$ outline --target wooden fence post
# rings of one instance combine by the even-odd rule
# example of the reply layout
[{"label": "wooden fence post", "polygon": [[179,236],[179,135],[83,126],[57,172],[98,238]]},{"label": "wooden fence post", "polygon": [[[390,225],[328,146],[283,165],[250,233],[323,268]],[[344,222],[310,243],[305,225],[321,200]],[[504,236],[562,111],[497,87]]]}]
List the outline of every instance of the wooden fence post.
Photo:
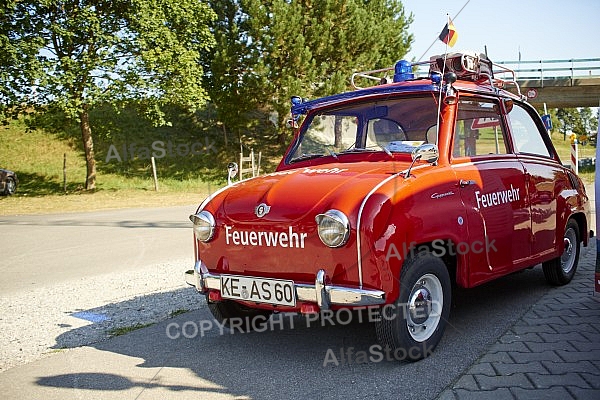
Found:
[{"label": "wooden fence post", "polygon": [[63,160],[63,189],[66,194],[67,190],[67,166],[66,168],[67,162],[67,157],[66,153],[64,153]]},{"label": "wooden fence post", "polygon": [[154,157],[151,157],[152,168],[153,172],[154,186],[156,192],[158,192],[158,184],[156,168],[155,159]]}]

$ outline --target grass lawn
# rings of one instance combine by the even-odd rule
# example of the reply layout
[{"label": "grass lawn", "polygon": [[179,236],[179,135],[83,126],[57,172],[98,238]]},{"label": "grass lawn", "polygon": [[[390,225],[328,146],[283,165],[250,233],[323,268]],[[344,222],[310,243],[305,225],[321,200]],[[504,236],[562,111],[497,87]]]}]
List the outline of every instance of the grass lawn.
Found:
[{"label": "grass lawn", "polygon": [[[98,165],[97,189],[93,192],[83,191],[83,184],[85,177],[85,163],[78,139],[61,137],[38,130],[27,130],[22,121],[13,121],[8,127],[0,127],[0,167],[16,171],[20,182],[15,195],[10,197],[0,196],[0,215],[16,215],[84,211],[120,208],[157,207],[199,204],[204,198],[224,185],[226,171],[223,169],[223,181],[215,180],[214,176],[220,176],[220,168],[212,168],[210,177],[206,175],[206,170],[194,165],[195,159],[170,160],[166,158],[157,160],[159,191],[155,191],[149,160],[126,166],[107,165],[99,156]],[[554,133],[552,139],[564,165],[570,162],[571,145],[569,140],[563,141],[561,135]],[[596,147],[579,145],[579,158],[595,157]],[[595,169],[580,170],[580,175],[586,184],[594,183]],[[63,172],[66,155],[66,191]]]},{"label": "grass lawn", "polygon": [[[160,207],[175,205],[198,204],[209,194],[217,190],[222,184],[218,182],[205,183],[201,172],[197,173],[195,178],[169,176],[166,172],[161,177],[161,172],[169,167],[164,159],[157,162],[159,192],[155,191],[151,171],[148,165],[124,168],[119,171],[106,171],[101,168],[101,161],[98,162],[97,189],[93,192],[82,190],[85,177],[85,161],[78,141],[72,141],[38,130],[27,130],[21,121],[15,121],[7,127],[0,127],[0,168],[6,168],[17,172],[19,183],[16,194],[8,197],[0,196],[0,215],[15,215],[66,212],[133,207]],[[63,172],[66,170],[66,192]],[[64,162],[66,156],[66,168]]]},{"label": "grass lawn", "polygon": [[[563,140],[561,134],[557,133],[553,133],[551,137],[554,145],[563,164],[566,165],[570,164],[571,154],[571,144],[570,140]],[[596,147],[591,146],[590,144],[584,145],[578,144],[578,155],[580,159],[595,157],[596,153]],[[585,168],[579,170],[579,175],[585,183],[589,184],[594,182],[595,176],[595,168]]]}]

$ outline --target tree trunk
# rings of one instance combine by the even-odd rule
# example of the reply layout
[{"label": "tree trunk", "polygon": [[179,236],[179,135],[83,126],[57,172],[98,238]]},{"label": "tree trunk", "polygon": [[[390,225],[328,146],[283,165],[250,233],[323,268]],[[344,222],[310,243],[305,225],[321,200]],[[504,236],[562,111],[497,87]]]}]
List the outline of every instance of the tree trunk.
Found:
[{"label": "tree trunk", "polygon": [[342,130],[343,126],[342,125],[342,121],[343,121],[341,116],[335,116],[334,131],[334,147],[335,151],[338,151],[343,150],[342,147]]},{"label": "tree trunk", "polygon": [[87,108],[84,108],[80,115],[80,125],[82,136],[82,140],[85,153],[87,172],[85,184],[85,190],[94,190],[96,187],[96,165],[94,153],[92,134],[89,122],[89,116]]}]

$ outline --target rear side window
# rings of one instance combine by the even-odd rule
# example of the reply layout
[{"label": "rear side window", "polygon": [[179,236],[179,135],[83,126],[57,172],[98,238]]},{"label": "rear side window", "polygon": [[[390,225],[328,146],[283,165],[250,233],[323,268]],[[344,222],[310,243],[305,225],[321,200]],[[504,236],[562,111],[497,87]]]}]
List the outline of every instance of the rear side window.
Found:
[{"label": "rear side window", "polygon": [[524,153],[538,155],[551,158],[551,154],[543,139],[541,132],[530,114],[522,107],[516,103],[508,115],[508,119],[516,153]]}]

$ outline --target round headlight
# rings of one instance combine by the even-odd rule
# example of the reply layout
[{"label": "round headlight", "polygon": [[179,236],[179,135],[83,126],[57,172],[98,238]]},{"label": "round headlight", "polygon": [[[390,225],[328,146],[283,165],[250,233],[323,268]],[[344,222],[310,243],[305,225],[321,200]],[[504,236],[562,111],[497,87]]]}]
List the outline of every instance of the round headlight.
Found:
[{"label": "round headlight", "polygon": [[333,248],[343,246],[347,241],[349,237],[350,229],[349,221],[345,214],[338,210],[332,209],[323,214],[320,214],[315,217],[318,227],[318,235],[322,242],[326,245]]},{"label": "round headlight", "polygon": [[213,216],[210,212],[206,211],[202,211],[197,214],[191,215],[189,217],[192,222],[195,235],[197,239],[203,242],[207,242],[211,240],[214,234],[215,226],[215,220]]}]

